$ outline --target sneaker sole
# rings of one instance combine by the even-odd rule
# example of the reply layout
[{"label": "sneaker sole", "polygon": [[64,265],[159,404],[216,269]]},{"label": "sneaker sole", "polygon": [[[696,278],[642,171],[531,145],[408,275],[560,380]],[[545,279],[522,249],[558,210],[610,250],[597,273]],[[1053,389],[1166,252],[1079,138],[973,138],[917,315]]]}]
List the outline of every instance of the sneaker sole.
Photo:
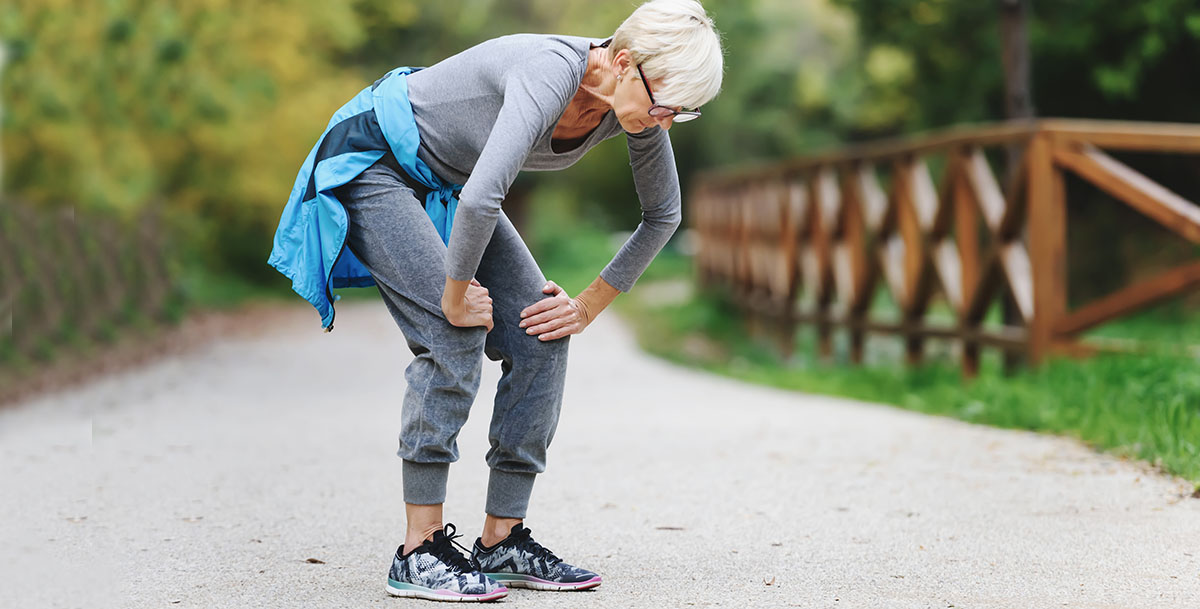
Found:
[{"label": "sneaker sole", "polygon": [[510,588],[523,588],[546,591],[570,591],[591,589],[601,585],[602,581],[600,576],[580,582],[566,583],[550,581],[527,575],[508,573],[485,573],[485,575],[504,586]]},{"label": "sneaker sole", "polygon": [[436,590],[412,584],[399,582],[389,578],[386,589],[388,594],[397,597],[418,598],[436,601],[451,602],[484,602],[500,600],[507,595],[508,589],[502,586],[492,593],[481,595],[472,595],[457,593],[446,590]]}]

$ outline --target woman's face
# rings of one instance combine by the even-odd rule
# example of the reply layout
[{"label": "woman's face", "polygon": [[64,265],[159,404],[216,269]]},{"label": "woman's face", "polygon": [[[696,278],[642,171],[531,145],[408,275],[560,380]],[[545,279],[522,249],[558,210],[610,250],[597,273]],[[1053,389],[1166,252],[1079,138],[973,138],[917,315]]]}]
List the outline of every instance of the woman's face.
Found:
[{"label": "woman's face", "polygon": [[[647,114],[653,103],[645,85],[639,78],[639,73],[636,66],[621,56],[626,51],[622,51],[618,56],[618,66],[625,65],[614,91],[614,104],[613,109],[619,122],[625,131],[635,133],[657,126],[667,130],[672,126],[674,116],[654,117]],[[647,83],[651,93],[662,85],[662,80],[650,79]]]}]

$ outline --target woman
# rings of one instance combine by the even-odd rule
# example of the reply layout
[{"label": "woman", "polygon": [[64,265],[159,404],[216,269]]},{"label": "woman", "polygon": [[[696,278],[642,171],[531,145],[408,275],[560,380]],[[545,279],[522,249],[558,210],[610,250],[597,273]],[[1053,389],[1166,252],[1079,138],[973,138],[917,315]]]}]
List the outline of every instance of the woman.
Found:
[{"label": "woman", "polygon": [[[533,540],[523,522],[536,474],[544,471],[546,450],[554,434],[562,398],[569,335],[581,332],[620,292],[629,290],[680,223],[680,193],[668,131],[674,121],[692,120],[720,88],[723,66],[719,38],[702,7],[695,0],[654,0],[638,7],[609,40],[549,35],[512,35],[488,41],[419,71],[405,68],[394,69],[339,110],[304,164],[282,217],[270,263],[293,280],[293,288],[317,307],[327,332],[333,325],[332,287],[376,285],[415,357],[407,370],[398,455],[402,458],[407,530],[389,573],[388,593],[439,600],[495,600],[507,594],[507,586],[574,591],[600,585],[599,575],[567,564]],[[599,142],[625,132],[643,216],[641,224],[595,281],[574,299],[545,278],[500,205],[517,172],[567,168]],[[489,478],[484,528],[468,559],[456,549],[454,527],[441,519],[449,464],[457,459],[456,437],[473,402],[480,381],[481,353],[503,364],[490,427]]]}]

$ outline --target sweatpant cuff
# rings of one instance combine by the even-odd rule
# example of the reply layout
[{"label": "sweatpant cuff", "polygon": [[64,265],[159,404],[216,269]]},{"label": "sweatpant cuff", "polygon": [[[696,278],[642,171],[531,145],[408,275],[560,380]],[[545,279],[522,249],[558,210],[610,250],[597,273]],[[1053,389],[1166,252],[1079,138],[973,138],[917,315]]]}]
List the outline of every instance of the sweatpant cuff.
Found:
[{"label": "sweatpant cuff", "polygon": [[491,469],[486,502],[486,513],[499,518],[525,518],[536,475],[535,473],[517,473]]},{"label": "sweatpant cuff", "polygon": [[420,463],[403,460],[402,476],[404,501],[409,504],[426,505],[441,504],[445,502],[449,467],[449,463]]}]

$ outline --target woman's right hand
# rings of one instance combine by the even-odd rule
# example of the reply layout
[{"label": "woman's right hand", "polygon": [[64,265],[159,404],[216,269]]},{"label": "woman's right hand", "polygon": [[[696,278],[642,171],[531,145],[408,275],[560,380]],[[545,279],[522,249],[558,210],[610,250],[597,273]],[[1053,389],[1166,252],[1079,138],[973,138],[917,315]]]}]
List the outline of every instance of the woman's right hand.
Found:
[{"label": "woman's right hand", "polygon": [[441,306],[447,320],[454,326],[463,327],[486,326],[488,333],[493,329],[492,302],[487,289],[473,278],[466,287],[465,293],[460,297],[454,297],[455,289],[450,285],[453,280],[448,280],[447,290],[444,291]]}]

